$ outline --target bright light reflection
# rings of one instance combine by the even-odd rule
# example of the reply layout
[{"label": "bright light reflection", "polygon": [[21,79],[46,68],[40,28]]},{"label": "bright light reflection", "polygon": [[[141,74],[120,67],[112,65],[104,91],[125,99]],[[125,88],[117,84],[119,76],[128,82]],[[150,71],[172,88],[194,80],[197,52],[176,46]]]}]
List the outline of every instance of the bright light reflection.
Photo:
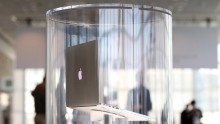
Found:
[{"label": "bright light reflection", "polygon": [[5,107],[9,105],[9,95],[6,93],[1,93],[0,96],[0,102],[2,103],[0,103],[2,107]]},{"label": "bright light reflection", "polygon": [[25,122],[29,124],[34,124],[34,114],[35,116],[34,102],[33,95],[32,97],[31,93],[39,83],[41,83],[45,74],[45,73],[44,69],[26,69],[25,72],[25,78],[24,76],[25,84],[24,82],[25,86],[24,85],[25,89],[24,94],[25,99],[24,97],[25,106],[24,108],[25,114],[25,118],[26,118]]}]

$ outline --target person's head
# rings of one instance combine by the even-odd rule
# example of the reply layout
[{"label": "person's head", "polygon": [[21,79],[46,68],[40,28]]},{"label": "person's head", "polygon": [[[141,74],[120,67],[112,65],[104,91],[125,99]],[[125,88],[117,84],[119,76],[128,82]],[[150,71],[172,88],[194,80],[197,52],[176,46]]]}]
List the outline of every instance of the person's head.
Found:
[{"label": "person's head", "polygon": [[136,81],[137,79],[138,86],[143,86],[144,84],[144,72],[142,71],[138,71],[140,72],[137,72],[136,77]]},{"label": "person's head", "polygon": [[196,102],[197,101],[193,100],[191,102],[192,107],[195,107],[196,106]]}]

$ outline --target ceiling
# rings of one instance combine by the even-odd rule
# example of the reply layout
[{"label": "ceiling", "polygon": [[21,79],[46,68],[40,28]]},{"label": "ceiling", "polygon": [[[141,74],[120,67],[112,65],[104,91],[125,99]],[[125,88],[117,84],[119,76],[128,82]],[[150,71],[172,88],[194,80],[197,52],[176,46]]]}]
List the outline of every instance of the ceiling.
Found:
[{"label": "ceiling", "polygon": [[[61,6],[73,4],[89,3],[106,2],[108,3],[113,2],[119,2],[119,0],[0,0],[0,38],[9,45],[14,46],[15,42],[14,43],[14,38],[16,30],[16,27],[22,25],[26,25],[27,19],[31,18],[33,26],[45,26],[45,14],[47,10]],[[212,20],[217,20],[218,15],[220,15],[220,0],[120,0],[120,2],[125,3],[132,3],[145,4],[149,5],[160,6],[169,9],[173,12],[173,20],[177,22],[182,21],[204,20],[208,18]]]}]

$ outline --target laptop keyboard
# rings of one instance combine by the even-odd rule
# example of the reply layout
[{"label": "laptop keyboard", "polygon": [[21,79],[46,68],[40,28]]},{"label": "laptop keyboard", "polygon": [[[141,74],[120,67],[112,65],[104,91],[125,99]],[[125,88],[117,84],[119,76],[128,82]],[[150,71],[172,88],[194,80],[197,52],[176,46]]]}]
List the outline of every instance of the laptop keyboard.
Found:
[{"label": "laptop keyboard", "polygon": [[155,122],[156,120],[156,119],[146,115],[141,114],[126,110],[122,109],[120,109],[120,108],[116,106],[112,106],[107,104],[98,104],[98,105],[82,107],[77,107],[74,109],[90,113],[91,119],[93,121],[102,120],[104,116],[102,115],[109,115],[113,117],[114,118],[123,118],[127,120],[128,121],[148,121]]}]

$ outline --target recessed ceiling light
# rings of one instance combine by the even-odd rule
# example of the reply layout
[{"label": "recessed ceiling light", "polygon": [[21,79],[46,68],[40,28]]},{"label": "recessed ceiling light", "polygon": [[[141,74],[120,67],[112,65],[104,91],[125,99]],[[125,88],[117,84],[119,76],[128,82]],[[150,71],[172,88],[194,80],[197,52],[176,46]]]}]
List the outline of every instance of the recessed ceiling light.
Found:
[{"label": "recessed ceiling light", "polygon": [[17,17],[13,15],[10,17],[12,22],[17,22]]}]

